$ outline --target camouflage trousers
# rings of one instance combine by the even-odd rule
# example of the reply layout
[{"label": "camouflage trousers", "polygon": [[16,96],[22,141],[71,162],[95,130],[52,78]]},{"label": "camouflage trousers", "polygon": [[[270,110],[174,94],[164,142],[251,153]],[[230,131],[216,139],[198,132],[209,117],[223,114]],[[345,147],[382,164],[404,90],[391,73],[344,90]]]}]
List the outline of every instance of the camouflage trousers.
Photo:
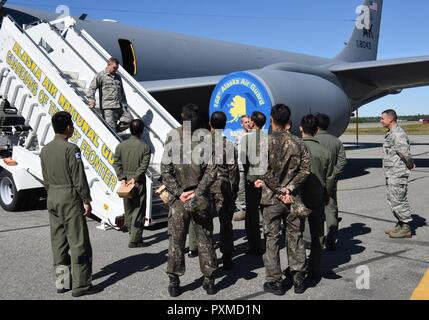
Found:
[{"label": "camouflage trousers", "polygon": [[[234,244],[232,219],[233,215],[232,204],[232,197],[228,194],[212,194],[212,217],[218,216],[220,224],[220,250],[223,255],[227,256],[231,256],[233,252],[234,248]],[[198,244],[195,232],[194,223],[191,221],[189,228],[189,250],[194,251],[198,249]]]},{"label": "camouflage trousers", "polygon": [[193,225],[198,247],[200,268],[202,273],[205,277],[212,277],[213,272],[217,269],[217,259],[214,247],[212,241],[212,235],[213,225],[210,211],[202,212],[190,212],[184,209],[182,202],[176,199],[170,207],[168,219],[168,236],[169,240],[168,257],[166,273],[170,275],[182,276],[185,272],[185,248],[186,238],[191,220]]},{"label": "camouflage trousers", "polygon": [[[115,130],[120,129],[117,131],[122,131],[129,127],[129,125],[133,119],[133,118],[128,108],[118,108],[116,109],[108,109],[104,110],[104,114],[105,120],[110,127]],[[120,128],[117,128],[118,122],[123,124],[118,127]]]},{"label": "camouflage trousers", "polygon": [[386,177],[387,195],[387,200],[392,211],[394,215],[399,222],[407,223],[412,222],[412,215],[411,208],[407,198],[408,186],[405,182],[399,183],[393,179],[387,178]]},{"label": "camouflage trousers", "polygon": [[263,209],[264,231],[266,240],[266,251],[263,257],[266,273],[266,280],[272,282],[270,281],[280,282],[282,279],[282,271],[280,261],[280,250],[281,224],[282,220],[286,221],[286,243],[289,266],[291,271],[305,272],[306,256],[305,247],[301,231],[301,221],[299,217],[290,213],[290,207],[283,204],[278,204],[271,206],[264,206]]}]

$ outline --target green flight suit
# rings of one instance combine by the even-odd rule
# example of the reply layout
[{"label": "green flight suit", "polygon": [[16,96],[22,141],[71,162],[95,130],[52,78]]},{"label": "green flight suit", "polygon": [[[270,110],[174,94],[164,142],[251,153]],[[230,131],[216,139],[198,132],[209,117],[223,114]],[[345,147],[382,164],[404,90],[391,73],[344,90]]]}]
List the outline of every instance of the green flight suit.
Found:
[{"label": "green flight suit", "polygon": [[86,290],[91,286],[92,270],[92,251],[86,219],[84,215],[83,203],[91,203],[90,191],[81,157],[80,149],[75,145],[68,142],[64,136],[56,135],[53,141],[46,145],[41,152],[41,162],[44,185],[47,191],[47,206],[49,213],[51,241],[55,271],[57,275],[57,289],[69,289],[69,283],[64,283],[59,287],[60,276],[65,277],[64,270],[72,269],[72,291],[77,294]]},{"label": "green flight suit", "polygon": [[317,141],[329,151],[331,156],[331,160],[334,164],[334,179],[333,188],[329,195],[330,195],[329,203],[325,207],[325,213],[327,232],[326,240],[328,244],[335,244],[337,236],[339,219],[338,214],[337,191],[337,182],[347,163],[345,148],[340,140],[326,131],[321,130],[315,135],[314,139]]},{"label": "green flight suit", "polygon": [[142,239],[146,207],[146,172],[150,162],[151,152],[149,146],[141,141],[138,137],[132,136],[127,140],[122,142],[116,147],[114,159],[114,167],[119,181],[135,179],[137,184],[134,189],[134,193],[132,199],[124,198],[125,222],[130,234],[130,243],[140,243]]},{"label": "green flight suit", "polygon": [[334,164],[331,158],[328,150],[312,137],[305,137],[303,141],[311,160],[311,174],[303,184],[301,188],[302,201],[306,207],[312,210],[310,216],[306,219],[304,232],[303,236],[306,241],[311,241],[311,250],[310,257],[308,261],[308,271],[316,274],[320,273],[322,258],[322,249],[324,237],[324,223],[323,219],[324,213],[324,207],[328,196],[334,187],[335,182],[334,171]]}]

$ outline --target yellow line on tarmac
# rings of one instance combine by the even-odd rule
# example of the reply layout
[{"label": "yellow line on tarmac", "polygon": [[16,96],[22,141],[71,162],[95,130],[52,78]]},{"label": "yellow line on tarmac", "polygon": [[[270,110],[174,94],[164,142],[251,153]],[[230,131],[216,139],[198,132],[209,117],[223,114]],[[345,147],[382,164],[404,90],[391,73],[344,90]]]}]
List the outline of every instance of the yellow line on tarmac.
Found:
[{"label": "yellow line on tarmac", "polygon": [[429,300],[429,269],[428,269],[417,287],[414,291],[412,297],[411,295],[411,300]]}]

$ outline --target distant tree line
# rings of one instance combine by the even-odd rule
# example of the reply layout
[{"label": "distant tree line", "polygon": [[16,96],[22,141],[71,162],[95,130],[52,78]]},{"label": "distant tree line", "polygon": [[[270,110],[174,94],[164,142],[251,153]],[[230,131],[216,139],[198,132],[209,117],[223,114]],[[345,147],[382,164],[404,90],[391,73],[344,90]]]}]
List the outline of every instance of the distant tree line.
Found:
[{"label": "distant tree line", "polygon": [[[418,114],[419,115],[402,116],[398,116],[399,120],[408,121],[418,121],[421,119],[429,119],[429,115],[428,114],[424,115]],[[380,116],[376,116],[378,117],[359,117],[359,123],[372,123],[379,122],[380,120]],[[350,123],[356,123],[356,117],[352,117]]]}]

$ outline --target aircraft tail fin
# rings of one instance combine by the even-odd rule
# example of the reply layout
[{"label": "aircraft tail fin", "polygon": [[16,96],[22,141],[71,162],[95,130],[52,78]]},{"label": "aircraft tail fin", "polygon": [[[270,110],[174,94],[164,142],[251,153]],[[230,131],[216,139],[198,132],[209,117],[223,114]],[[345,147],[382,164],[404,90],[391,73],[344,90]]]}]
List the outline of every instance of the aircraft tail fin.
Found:
[{"label": "aircraft tail fin", "polygon": [[357,10],[358,17],[356,21],[353,33],[349,41],[344,49],[336,58],[336,59],[348,62],[356,62],[377,60],[377,58],[381,21],[383,5],[383,0],[365,0],[363,5],[359,6]]}]

